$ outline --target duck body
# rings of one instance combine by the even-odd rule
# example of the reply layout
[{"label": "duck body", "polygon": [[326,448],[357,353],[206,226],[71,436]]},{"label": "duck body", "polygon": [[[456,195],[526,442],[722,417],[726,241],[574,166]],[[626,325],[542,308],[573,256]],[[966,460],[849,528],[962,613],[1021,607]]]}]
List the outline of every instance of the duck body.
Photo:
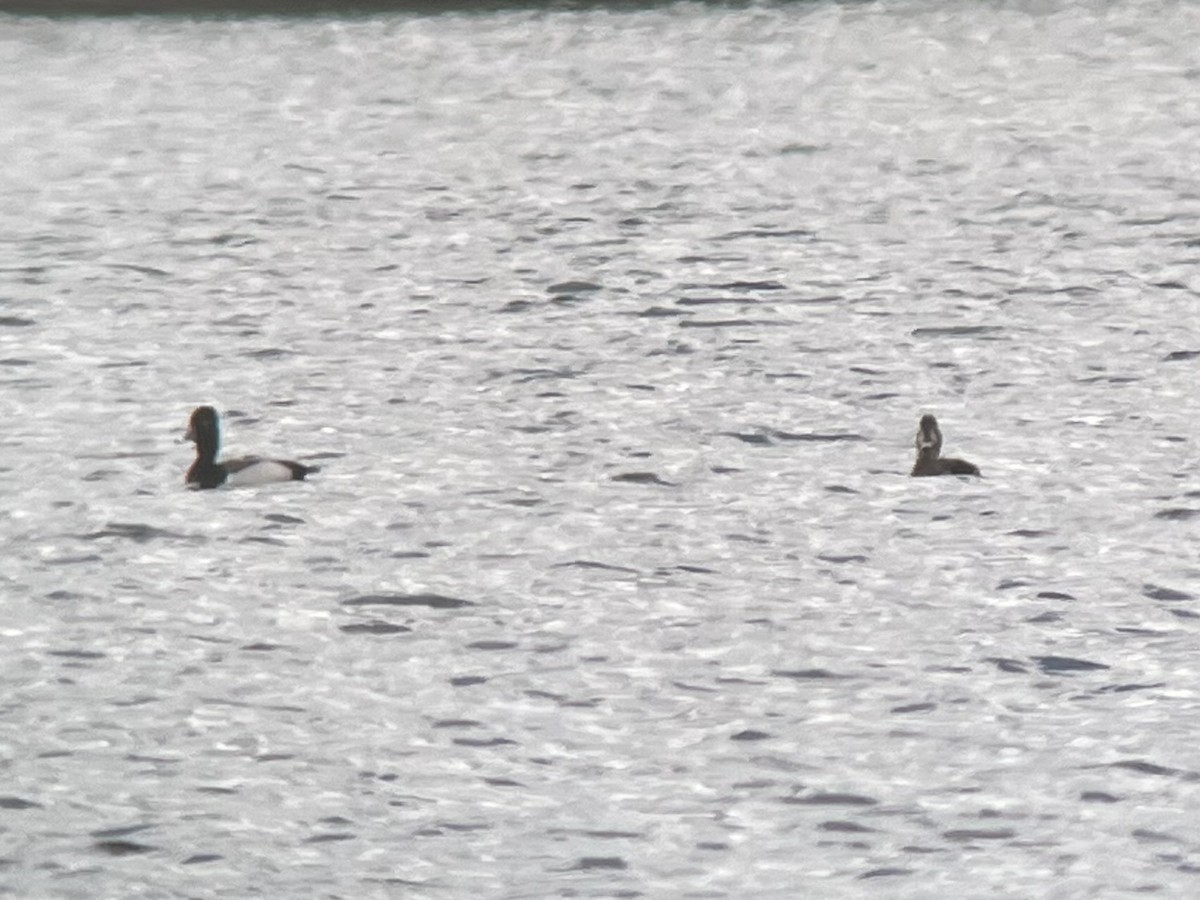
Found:
[{"label": "duck body", "polygon": [[217,461],[220,439],[219,420],[216,410],[210,406],[200,406],[193,411],[185,437],[196,444],[196,459],[188,470],[185,481],[193,489],[211,489],[223,486],[250,486],[304,479],[307,475],[320,470],[318,466],[309,466],[293,461],[250,456]]},{"label": "duck body", "polygon": [[934,476],[951,474],[981,476],[980,470],[976,465],[966,460],[954,458],[944,458],[940,456],[943,440],[936,418],[930,414],[926,414],[921,417],[916,437],[916,445],[917,457],[910,475],[914,477]]}]

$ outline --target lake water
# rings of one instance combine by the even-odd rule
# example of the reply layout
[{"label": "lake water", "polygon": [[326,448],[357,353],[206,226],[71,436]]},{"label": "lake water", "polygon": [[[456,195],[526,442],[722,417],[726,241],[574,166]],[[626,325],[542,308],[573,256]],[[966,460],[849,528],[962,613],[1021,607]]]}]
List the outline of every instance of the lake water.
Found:
[{"label": "lake water", "polygon": [[[1177,898],[1200,894],[1200,465],[1197,448],[1200,347],[1200,5],[1178,2],[995,4],[889,0],[870,3],[249,20],[0,18],[0,637],[0,892],[12,897]],[[308,483],[204,493],[183,489],[192,447],[177,442],[193,406],[221,408],[229,453],[272,452],[322,465]],[[917,418],[938,414],[950,453],[976,461],[985,478],[909,479]]]}]

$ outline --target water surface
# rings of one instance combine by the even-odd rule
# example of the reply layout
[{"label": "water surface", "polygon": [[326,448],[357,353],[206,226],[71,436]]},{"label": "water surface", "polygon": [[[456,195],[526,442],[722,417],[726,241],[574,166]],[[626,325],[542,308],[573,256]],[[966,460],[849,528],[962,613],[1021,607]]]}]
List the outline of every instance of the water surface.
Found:
[{"label": "water surface", "polygon": [[[0,522],[4,703],[1,885],[11,896],[848,897],[1181,897],[1196,892],[1198,671],[1197,274],[1200,10],[1184,3],[1079,4],[1054,8],[890,2],[292,20],[0,19],[0,268]],[[223,410],[229,452],[280,452],[323,465],[310,483],[195,494],[182,489],[190,448],[175,442],[195,404]],[[936,412],[951,452],[978,463],[984,479],[908,479],[916,421]]]}]

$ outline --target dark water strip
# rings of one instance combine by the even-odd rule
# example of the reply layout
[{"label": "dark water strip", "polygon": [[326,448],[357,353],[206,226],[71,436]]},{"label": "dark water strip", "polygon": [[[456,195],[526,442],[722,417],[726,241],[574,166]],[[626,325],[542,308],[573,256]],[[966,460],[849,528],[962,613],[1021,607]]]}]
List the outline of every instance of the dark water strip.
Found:
[{"label": "dark water strip", "polygon": [[[508,10],[553,10],[606,9],[628,10],[671,5],[670,0],[603,0],[485,0],[329,0],[0,0],[0,13],[47,17],[83,17],[160,16],[236,18],[265,16],[278,17],[353,17],[395,13],[433,14],[448,13],[487,13]],[[729,7],[750,6],[750,2],[718,4]]]}]

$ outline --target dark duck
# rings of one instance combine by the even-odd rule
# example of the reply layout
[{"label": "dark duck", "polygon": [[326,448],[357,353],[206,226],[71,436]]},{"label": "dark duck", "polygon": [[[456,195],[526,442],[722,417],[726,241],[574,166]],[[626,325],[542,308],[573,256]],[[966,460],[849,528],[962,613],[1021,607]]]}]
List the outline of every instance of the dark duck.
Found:
[{"label": "dark duck", "polygon": [[917,456],[910,476],[967,475],[980,476],[980,471],[976,465],[963,459],[951,458],[944,458],[940,456],[943,440],[942,434],[935,417],[930,414],[925,414],[920,421],[915,441]]},{"label": "dark duck", "polygon": [[219,418],[216,410],[210,406],[200,406],[193,411],[185,437],[196,444],[196,458],[186,474],[186,484],[195,489],[210,489],[222,486],[246,486],[305,479],[307,475],[319,470],[318,466],[309,466],[293,461],[249,456],[217,462],[220,440]]}]

